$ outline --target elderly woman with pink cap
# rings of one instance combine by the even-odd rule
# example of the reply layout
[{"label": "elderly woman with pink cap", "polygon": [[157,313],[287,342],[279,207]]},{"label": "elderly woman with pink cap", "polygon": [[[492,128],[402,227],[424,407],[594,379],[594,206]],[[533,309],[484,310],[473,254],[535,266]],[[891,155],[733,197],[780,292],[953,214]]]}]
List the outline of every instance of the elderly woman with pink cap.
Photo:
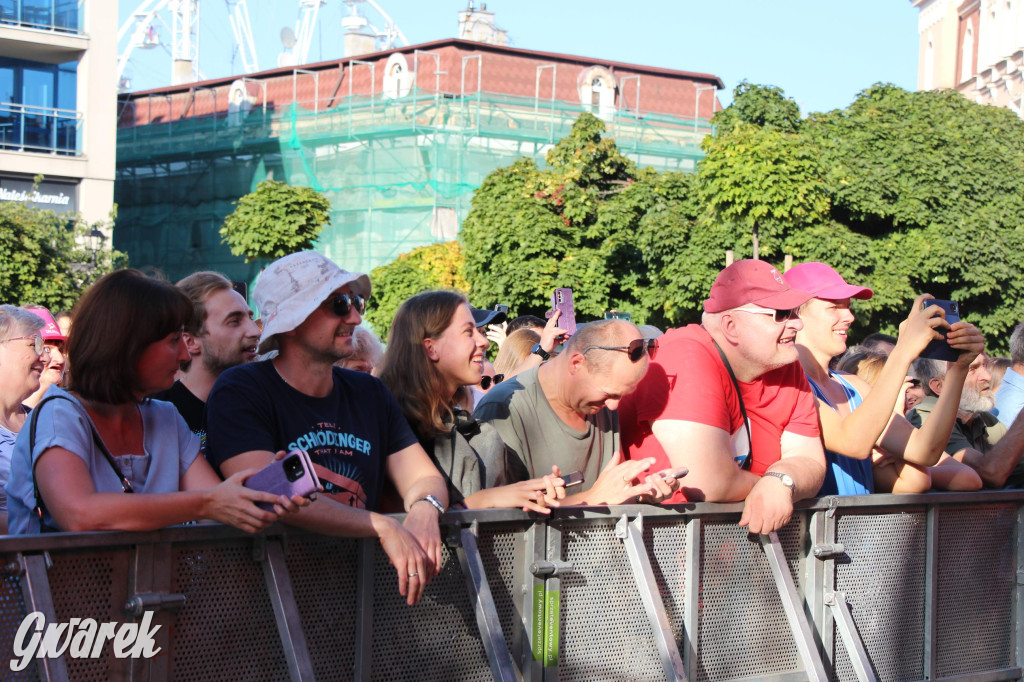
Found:
[{"label": "elderly woman with pink cap", "polygon": [[[795,340],[801,363],[817,399],[828,470],[820,495],[845,495],[878,492],[924,492],[933,486],[961,490],[977,490],[983,483],[973,470],[944,454],[943,449],[955,423],[960,394],[971,363],[984,348],[984,338],[972,324],[961,321],[948,325],[939,306],[924,306],[930,295],[917,296],[907,319],[901,325],[897,343],[873,386],[853,375],[829,370],[829,361],[846,350],[847,333],[854,320],[851,299],[871,299],[872,289],[848,284],[839,273],[824,263],[808,262],[793,267],[784,276],[791,287],[815,294],[798,312],[803,325]],[[931,340],[942,338],[939,329],[948,329],[948,345],[961,352],[958,361],[950,365],[945,389],[931,419],[917,430],[902,416],[902,393],[909,366]]]},{"label": "elderly woman with pink cap", "polygon": [[60,328],[52,315],[45,307],[33,305],[26,305],[25,309],[39,318],[44,323],[39,332],[47,349],[46,364],[40,377],[39,389],[25,400],[24,404],[30,407],[35,407],[39,402],[48,388],[52,385],[62,386],[67,368],[65,352],[66,335]]}]

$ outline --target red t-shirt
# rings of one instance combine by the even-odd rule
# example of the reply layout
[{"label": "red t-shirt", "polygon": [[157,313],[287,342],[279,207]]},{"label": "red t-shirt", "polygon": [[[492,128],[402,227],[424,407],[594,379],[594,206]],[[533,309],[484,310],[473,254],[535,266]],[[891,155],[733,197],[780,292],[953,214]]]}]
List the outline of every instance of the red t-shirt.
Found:
[{"label": "red t-shirt", "polygon": [[[717,427],[729,433],[734,457],[738,466],[749,451],[746,430],[732,381],[707,331],[697,324],[670,330],[659,339],[658,355],[634,393],[622,399],[619,409],[622,450],[628,459],[656,458],[651,471],[658,471],[672,466],[662,446],[651,430],[652,422],[662,419],[689,421]],[[816,438],[820,435],[816,407],[810,387],[798,361],[765,374],[753,381],[739,383],[749,421],[754,453],[750,471],[760,476],[781,457],[781,436],[783,431]],[[681,489],[665,503],[686,502]]]}]

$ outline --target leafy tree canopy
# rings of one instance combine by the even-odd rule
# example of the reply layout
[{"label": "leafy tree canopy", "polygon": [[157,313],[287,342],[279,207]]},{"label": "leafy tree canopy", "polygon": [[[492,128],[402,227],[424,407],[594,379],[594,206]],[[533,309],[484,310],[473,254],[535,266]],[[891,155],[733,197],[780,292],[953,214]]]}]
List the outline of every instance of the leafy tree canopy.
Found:
[{"label": "leafy tree canopy", "polygon": [[729,133],[737,124],[746,123],[783,133],[794,133],[799,131],[802,123],[799,106],[791,99],[786,97],[781,89],[773,86],[753,85],[744,80],[735,88],[733,104],[726,108],[715,113],[712,122],[720,134]]},{"label": "leafy tree canopy", "polygon": [[237,207],[225,220],[220,232],[223,242],[229,246],[233,255],[245,257],[247,263],[259,259],[276,259],[296,252],[310,249],[329,219],[330,202],[313,188],[292,186],[279,181],[265,180],[257,185],[257,189],[234,202]]}]

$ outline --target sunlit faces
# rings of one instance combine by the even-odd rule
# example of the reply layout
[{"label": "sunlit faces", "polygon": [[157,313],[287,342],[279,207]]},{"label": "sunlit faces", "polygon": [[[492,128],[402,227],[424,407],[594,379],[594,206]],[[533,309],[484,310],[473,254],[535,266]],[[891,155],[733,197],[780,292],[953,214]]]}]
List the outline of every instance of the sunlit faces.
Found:
[{"label": "sunlit faces", "polygon": [[428,357],[434,364],[435,368],[453,392],[461,386],[478,384],[482,376],[486,352],[489,342],[477,328],[468,304],[460,304],[456,310],[449,324],[438,337],[424,340],[424,347]]},{"label": "sunlit faces", "polygon": [[13,335],[9,340],[0,343],[0,391],[19,400],[23,400],[39,389],[41,375],[46,365],[47,350],[37,354],[34,340],[30,338],[13,338],[13,336],[27,336],[31,334],[23,333]]},{"label": "sunlit faces", "polygon": [[847,347],[848,331],[855,319],[850,306],[852,299],[831,300],[815,298],[808,301],[800,310],[800,317],[803,326],[797,335],[797,343],[823,356],[832,357],[843,353]]},{"label": "sunlit faces", "polygon": [[324,301],[300,324],[292,331],[281,335],[286,338],[293,338],[311,355],[332,363],[340,359],[351,355],[354,349],[353,332],[355,328],[362,320],[360,313],[354,306],[350,306],[347,315],[340,317],[334,312],[333,300],[334,294],[352,293],[347,285],[335,291]]},{"label": "sunlit faces", "polygon": [[257,356],[257,346],[260,334],[259,328],[253,320],[253,315],[243,297],[233,289],[227,288],[215,292],[206,299],[205,306],[207,317],[198,337],[201,348],[201,362],[212,374],[219,374],[228,368],[254,360]]},{"label": "sunlit faces", "polygon": [[800,317],[795,316],[777,323],[772,315],[748,314],[739,309],[728,311],[734,322],[734,328],[739,338],[738,349],[749,361],[767,371],[787,365],[798,360],[798,355],[795,343],[797,333],[804,327]]},{"label": "sunlit faces", "polygon": [[570,401],[572,409],[579,415],[584,416],[595,414],[603,408],[616,411],[621,399],[633,392],[647,371],[649,360],[646,354],[636,363],[631,362],[625,354],[615,352],[616,359],[601,371],[593,371],[584,363],[578,375]]},{"label": "sunlit faces", "polygon": [[181,362],[188,360],[189,356],[181,331],[175,331],[148,345],[140,356],[135,368],[139,385],[137,389],[139,393],[138,398],[168,389],[173,383]]},{"label": "sunlit faces", "polygon": [[65,342],[59,339],[44,340],[44,343],[48,350],[48,355],[43,354],[46,364],[40,379],[41,385],[46,386],[54,384],[60,384],[63,380],[66,369],[66,359],[64,354]]},{"label": "sunlit faces", "polygon": [[995,397],[991,390],[991,374],[989,370],[989,359],[983,352],[970,365],[961,396],[959,407],[959,411],[974,413],[986,412],[994,408],[995,402]]}]

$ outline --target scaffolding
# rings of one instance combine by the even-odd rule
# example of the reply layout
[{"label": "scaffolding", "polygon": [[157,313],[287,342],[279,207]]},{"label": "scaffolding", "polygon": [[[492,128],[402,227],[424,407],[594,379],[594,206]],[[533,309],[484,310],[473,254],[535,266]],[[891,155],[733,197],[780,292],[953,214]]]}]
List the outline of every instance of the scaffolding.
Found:
[{"label": "scaffolding", "polygon": [[[155,98],[166,118],[118,130],[116,200],[119,206],[114,246],[128,253],[133,266],[157,268],[172,280],[199,269],[217,269],[238,280],[251,281],[260,267],[232,256],[217,234],[224,218],[234,210],[233,203],[267,177],[322,191],[332,204],[331,223],[322,234],[317,249],[348,269],[367,272],[419,246],[451,240],[470,209],[471,196],[490,172],[525,156],[543,166],[546,152],[569,132],[582,107],[540,94],[551,75],[538,68],[535,98],[481,92],[476,58],[468,57],[462,63],[462,93],[431,92],[416,87],[399,99],[381,93],[349,94],[334,101],[294,101],[284,106],[255,105],[250,110],[203,117],[185,117],[185,107],[160,94],[136,98],[130,105],[152,121]],[[634,108],[600,113],[621,151],[639,165],[664,170],[693,171],[702,154],[699,141],[711,131],[708,120],[643,113]],[[196,103],[196,93],[179,95],[187,105]],[[634,99],[638,108],[640,85],[637,77]],[[476,79],[476,91],[466,93]],[[295,72],[293,79],[309,76]],[[424,69],[434,65],[423,59]]]}]

